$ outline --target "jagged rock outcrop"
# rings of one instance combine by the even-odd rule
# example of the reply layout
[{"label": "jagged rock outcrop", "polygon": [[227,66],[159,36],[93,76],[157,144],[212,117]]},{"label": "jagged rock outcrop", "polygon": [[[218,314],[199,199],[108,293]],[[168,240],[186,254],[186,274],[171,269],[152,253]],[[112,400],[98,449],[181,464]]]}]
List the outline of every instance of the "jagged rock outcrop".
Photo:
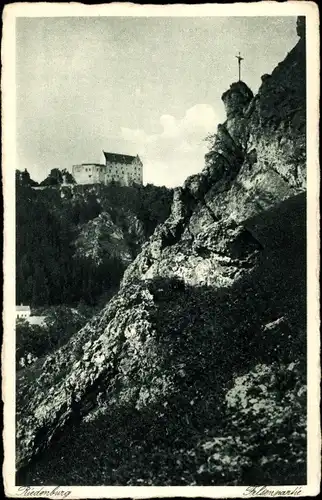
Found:
[{"label": "jagged rock outcrop", "polygon": [[253,93],[246,84],[242,81],[238,81],[233,83],[227,91],[222,95],[222,99],[224,103],[226,112],[227,119],[230,120],[238,118],[243,118],[246,109],[253,97]]},{"label": "jagged rock outcrop", "polygon": [[[210,450],[214,444],[204,444],[206,437],[222,436],[224,394],[236,376],[260,366],[249,379],[262,381],[274,369],[265,367],[272,362],[282,361],[286,367],[296,358],[300,364],[305,357],[305,44],[301,29],[299,42],[269,77],[264,78],[258,94],[253,97],[245,82],[235,82],[223,96],[227,111],[227,121],[219,127],[203,171],[187,179],[183,187],[175,190],[170,218],[159,226],[126,272],[118,295],[65,346],[44,361],[40,360],[32,370],[38,386],[30,385],[30,374],[24,373],[18,381],[17,456],[19,467],[24,466],[41,452],[45,452],[41,461],[27,468],[29,480],[54,482],[62,463],[67,471],[63,481],[83,484],[176,484],[236,484],[220,468],[210,469]],[[279,450],[283,473],[282,483],[300,482],[302,458],[296,466],[287,458],[289,440]],[[93,443],[98,473],[93,475],[85,461],[78,457],[78,467],[83,467],[81,474],[67,454],[73,447],[80,458],[87,444]],[[269,464],[266,473],[264,460],[260,471],[269,479]],[[121,454],[114,457],[114,447],[119,447]],[[263,454],[272,444],[265,442]],[[247,482],[247,475],[235,480]],[[239,444],[248,437],[235,438]],[[49,445],[51,450],[50,457],[45,451]],[[252,470],[252,465],[246,461],[244,465]]]},{"label": "jagged rock outcrop", "polygon": [[91,220],[82,226],[79,234],[75,242],[75,256],[90,260],[99,265],[103,263],[106,256],[110,258],[117,258],[127,267],[133,259],[133,248],[140,248],[146,238],[145,237],[143,225],[136,215],[131,212],[124,214],[123,225],[116,224],[108,212],[102,212],[99,216]]}]

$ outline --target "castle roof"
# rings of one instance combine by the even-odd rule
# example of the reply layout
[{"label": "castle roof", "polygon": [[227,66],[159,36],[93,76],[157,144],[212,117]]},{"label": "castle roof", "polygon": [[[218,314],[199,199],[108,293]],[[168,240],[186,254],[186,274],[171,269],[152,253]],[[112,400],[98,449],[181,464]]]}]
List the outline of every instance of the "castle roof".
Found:
[{"label": "castle roof", "polygon": [[87,166],[104,166],[104,164],[102,164],[93,162],[91,163],[82,163],[82,165]]},{"label": "castle roof", "polygon": [[30,311],[30,306],[26,306],[22,305],[18,306],[17,304],[16,309],[16,311]]},{"label": "castle roof", "polygon": [[136,156],[127,155],[114,153],[111,153],[103,151],[104,156],[107,163],[108,162],[115,163],[132,164],[133,162],[136,158]]}]

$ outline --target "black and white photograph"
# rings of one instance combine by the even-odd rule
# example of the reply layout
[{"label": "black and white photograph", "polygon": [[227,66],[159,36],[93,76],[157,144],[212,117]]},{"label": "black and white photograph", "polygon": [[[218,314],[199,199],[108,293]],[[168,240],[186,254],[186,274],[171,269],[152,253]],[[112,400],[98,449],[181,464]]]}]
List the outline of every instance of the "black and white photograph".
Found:
[{"label": "black and white photograph", "polygon": [[77,4],[11,4],[3,15],[3,94],[4,272],[4,478],[7,496],[54,498],[130,498],[202,496],[213,497],[297,496],[318,495],[320,475],[319,376],[318,198],[319,194],[318,133],[318,10],[313,2],[259,3],[253,5],[155,6],[116,3],[97,6]]}]

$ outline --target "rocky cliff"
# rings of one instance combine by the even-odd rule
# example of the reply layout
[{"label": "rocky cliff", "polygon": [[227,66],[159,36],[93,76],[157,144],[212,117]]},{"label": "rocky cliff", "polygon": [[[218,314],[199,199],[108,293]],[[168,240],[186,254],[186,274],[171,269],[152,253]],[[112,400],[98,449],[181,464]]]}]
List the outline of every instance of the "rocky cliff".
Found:
[{"label": "rocky cliff", "polygon": [[126,266],[131,263],[135,255],[133,248],[139,248],[145,240],[145,236],[142,222],[137,218],[136,214],[132,213],[123,214],[123,222],[127,222],[127,225],[114,223],[109,212],[101,212],[97,217],[82,225],[74,243],[75,247],[75,256],[79,258],[89,259],[97,265],[103,264],[105,255],[118,259]]},{"label": "rocky cliff", "polygon": [[222,97],[226,107],[227,121],[218,126],[202,172],[187,179],[183,187],[175,190],[170,217],[155,232],[126,272],[118,295],[62,348],[18,378],[17,421],[17,461],[21,471],[18,481],[28,484],[241,484],[299,484],[305,481],[305,368],[306,305],[305,272],[305,42],[300,19],[298,26],[299,42],[270,75],[266,75],[255,97],[244,82],[234,82]]}]

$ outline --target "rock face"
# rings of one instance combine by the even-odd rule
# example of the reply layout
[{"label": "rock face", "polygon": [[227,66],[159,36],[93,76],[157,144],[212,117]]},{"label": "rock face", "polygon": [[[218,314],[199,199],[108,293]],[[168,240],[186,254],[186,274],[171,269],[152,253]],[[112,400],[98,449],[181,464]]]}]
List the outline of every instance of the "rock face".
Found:
[{"label": "rock face", "polygon": [[[254,452],[261,458],[261,472],[256,474],[251,458],[247,458],[247,435],[253,435],[255,444],[259,442],[258,429],[274,429],[274,433],[285,432],[274,423],[278,413],[281,423],[289,420],[276,400],[276,415],[265,413],[265,420],[256,420],[257,410],[250,406],[255,425],[243,435],[225,436],[225,427],[234,429],[234,419],[225,421],[225,393],[236,377],[251,373],[236,382],[240,387],[249,380],[269,392],[275,372],[293,375],[299,366],[305,362],[305,143],[305,39],[300,29],[300,41],[270,75],[265,77],[257,95],[253,95],[244,82],[233,83],[223,97],[227,113],[227,121],[219,126],[202,172],[187,179],[183,187],[175,190],[170,218],[156,229],[135,260],[127,269],[118,295],[66,345],[45,360],[41,360],[18,380],[17,421],[17,460],[19,468],[25,466],[22,482],[61,484],[235,484],[248,484],[255,477],[259,484],[300,484],[305,478],[304,456],[305,440],[291,446],[294,457],[288,456],[289,444],[300,437],[300,417],[295,417],[285,444],[282,440],[278,451],[272,451],[272,436],[269,430]],[[233,443],[240,443],[244,458],[231,458],[229,472],[217,448],[226,439],[224,449],[232,449]],[[292,394],[288,392],[289,411],[294,413]],[[77,454],[77,464],[69,457],[71,448]],[[276,458],[265,462],[265,453]],[[96,463],[96,472],[89,466]],[[86,461],[80,458],[85,453]]]},{"label": "rock face", "polygon": [[[302,39],[273,72],[270,78],[265,80],[254,98],[244,82],[233,83],[228,91],[222,96],[227,112],[227,121],[219,126],[211,149],[206,158],[206,167],[202,173],[188,178],[182,188],[178,188],[175,192],[171,216],[162,226],[158,227],[150,242],[144,246],[142,252],[125,274],[124,287],[132,278],[160,276],[182,276],[190,266],[194,273],[191,284],[204,283],[218,285],[218,272],[212,278],[210,269],[214,270],[219,262],[214,248],[218,241],[216,233],[218,224],[230,226],[229,219],[248,228],[247,221],[258,213],[304,191],[306,183],[305,96],[305,45]],[[202,234],[207,235],[208,255],[197,255],[194,240],[203,238]]]},{"label": "rock face", "polygon": [[107,212],[102,212],[99,216],[91,220],[82,226],[79,234],[75,242],[75,256],[90,260],[99,265],[103,263],[106,256],[119,259],[123,265],[128,266],[133,259],[133,247],[139,248],[145,240],[144,230],[141,222],[134,213],[128,212],[124,217],[126,224],[120,225],[113,222],[111,214]]}]

